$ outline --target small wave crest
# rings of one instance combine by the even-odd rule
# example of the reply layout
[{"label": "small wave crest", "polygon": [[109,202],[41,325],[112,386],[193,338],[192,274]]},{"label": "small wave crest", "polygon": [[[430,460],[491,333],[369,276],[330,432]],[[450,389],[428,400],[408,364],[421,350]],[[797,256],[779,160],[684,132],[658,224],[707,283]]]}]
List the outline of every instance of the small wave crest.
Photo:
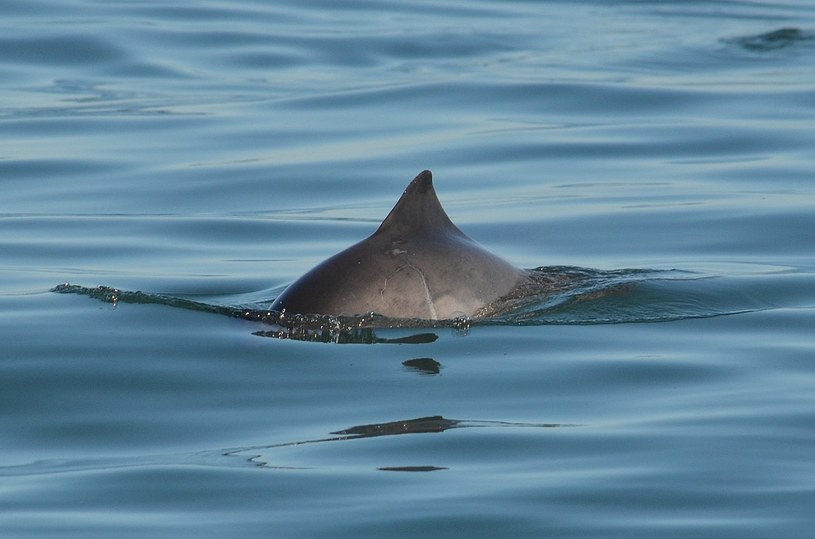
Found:
[{"label": "small wave crest", "polygon": [[730,289],[725,278],[679,270],[626,269],[606,271],[572,267],[540,267],[533,271],[538,290],[509,301],[504,311],[489,321],[495,324],[518,325],[578,324],[582,325],[599,324],[661,322],[726,315],[755,310],[761,307]]}]

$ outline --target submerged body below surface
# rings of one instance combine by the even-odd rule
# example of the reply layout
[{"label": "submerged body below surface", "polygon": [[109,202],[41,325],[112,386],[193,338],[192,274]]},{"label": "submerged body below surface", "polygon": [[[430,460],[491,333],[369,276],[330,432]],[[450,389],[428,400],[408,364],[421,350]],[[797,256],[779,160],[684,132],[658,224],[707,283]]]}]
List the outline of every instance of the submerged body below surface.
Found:
[{"label": "submerged body below surface", "polygon": [[449,218],[442,207],[433,188],[431,171],[425,170],[410,183],[400,199],[373,235],[324,261],[292,284],[273,303],[271,310],[285,314],[358,316],[373,312],[388,318],[430,320],[446,320],[463,317],[478,318],[488,313],[492,304],[507,296],[530,279],[529,273],[512,265],[484,248],[461,231]]}]

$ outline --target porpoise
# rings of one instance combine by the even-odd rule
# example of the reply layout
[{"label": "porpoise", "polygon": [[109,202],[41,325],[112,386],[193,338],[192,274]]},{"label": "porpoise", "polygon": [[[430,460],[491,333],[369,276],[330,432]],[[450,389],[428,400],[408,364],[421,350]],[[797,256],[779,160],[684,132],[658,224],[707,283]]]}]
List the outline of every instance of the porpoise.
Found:
[{"label": "porpoise", "polygon": [[490,307],[529,279],[529,273],[512,265],[489,251],[470,238],[451,221],[439,201],[433,186],[431,171],[425,170],[412,180],[394,207],[372,235],[322,262],[290,285],[273,303],[271,310],[284,314],[361,316],[373,313],[396,319],[447,320],[465,317],[476,319],[490,311]]}]

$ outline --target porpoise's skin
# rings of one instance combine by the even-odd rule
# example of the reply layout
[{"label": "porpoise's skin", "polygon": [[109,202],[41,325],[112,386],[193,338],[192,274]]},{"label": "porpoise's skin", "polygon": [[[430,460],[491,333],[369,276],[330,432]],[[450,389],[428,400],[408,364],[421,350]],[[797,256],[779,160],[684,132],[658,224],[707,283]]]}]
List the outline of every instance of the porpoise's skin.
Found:
[{"label": "porpoise's skin", "polygon": [[388,318],[430,320],[448,320],[463,317],[478,318],[479,313],[529,279],[529,273],[512,265],[484,248],[461,231],[449,218],[438,200],[429,170],[425,170],[413,179],[397,203],[376,231],[372,235],[324,261],[289,286],[274,302],[271,310],[285,314],[358,316],[373,312]]}]

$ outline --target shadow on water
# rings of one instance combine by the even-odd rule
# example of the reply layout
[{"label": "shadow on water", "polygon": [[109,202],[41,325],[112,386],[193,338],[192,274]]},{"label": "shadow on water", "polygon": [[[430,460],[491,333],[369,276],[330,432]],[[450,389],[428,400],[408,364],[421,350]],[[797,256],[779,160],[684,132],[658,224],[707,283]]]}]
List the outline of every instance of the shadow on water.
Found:
[{"label": "shadow on water", "polygon": [[258,336],[316,342],[370,344],[381,343],[404,344],[427,344],[437,340],[439,335],[429,330],[388,338],[378,335],[376,329],[425,329],[450,328],[464,335],[473,327],[487,325],[578,325],[662,322],[729,315],[763,310],[775,307],[737,278],[707,275],[688,271],[631,269],[604,271],[566,266],[550,266],[531,269],[532,281],[517,289],[510,295],[487,307],[476,317],[444,320],[392,319],[371,313],[356,317],[324,315],[290,315],[265,309],[260,303],[229,305],[229,298],[223,298],[223,304],[206,303],[169,295],[121,290],[106,286],[86,287],[68,284],[57,285],[52,292],[83,295],[112,304],[154,304],[200,312],[219,314],[265,324],[269,327],[253,333]]}]

